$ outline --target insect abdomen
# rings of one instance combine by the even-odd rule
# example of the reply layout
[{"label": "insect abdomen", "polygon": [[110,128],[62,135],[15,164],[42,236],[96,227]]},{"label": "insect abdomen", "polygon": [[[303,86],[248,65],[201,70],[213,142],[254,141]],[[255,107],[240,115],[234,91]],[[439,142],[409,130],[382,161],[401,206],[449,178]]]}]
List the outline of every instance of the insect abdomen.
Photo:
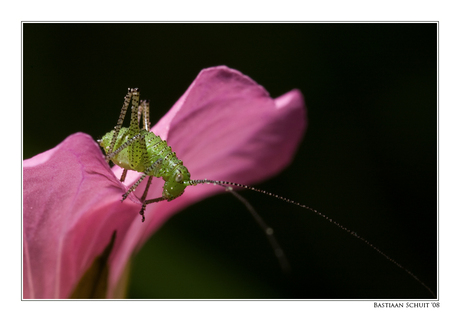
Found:
[{"label": "insect abdomen", "polygon": [[175,152],[173,152],[170,146],[158,136],[151,132],[148,132],[145,136],[146,148],[146,152],[145,156],[146,160],[145,164],[154,164],[157,160],[162,159],[161,163],[151,171],[148,172],[147,175],[158,177],[163,177],[164,180],[167,180],[173,173],[177,165],[182,165],[182,161],[177,158]]}]

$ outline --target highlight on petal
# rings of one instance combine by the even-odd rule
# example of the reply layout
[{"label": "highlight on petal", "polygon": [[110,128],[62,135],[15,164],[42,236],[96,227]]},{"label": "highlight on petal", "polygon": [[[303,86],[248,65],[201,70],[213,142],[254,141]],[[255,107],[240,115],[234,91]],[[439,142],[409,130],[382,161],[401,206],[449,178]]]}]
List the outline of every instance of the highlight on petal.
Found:
[{"label": "highlight on petal", "polygon": [[[92,263],[107,247],[115,230],[116,239],[108,261],[109,269],[108,297],[114,296],[115,288],[130,257],[169,217],[181,209],[210,195],[224,192],[224,188],[206,185],[188,187],[182,196],[170,202],[165,201],[148,205],[145,213],[146,221],[142,223],[139,216],[140,202],[132,193],[129,200],[120,203],[121,196],[141,175],[130,170],[123,186],[118,179],[123,171],[118,167],[109,168],[97,144],[87,135],[78,133],[71,136],[55,148],[24,162],[24,262],[24,298],[67,298]],[[224,66],[203,69],[184,94],[165,116],[152,128],[153,132],[165,139],[190,172],[192,179],[208,179],[229,181],[252,185],[278,173],[291,162],[306,129],[306,112],[302,94],[297,90],[293,90],[273,100],[264,88],[239,72]],[[147,199],[161,197],[164,182],[161,178],[154,178]],[[142,195],[147,179],[135,190],[138,196]]]}]

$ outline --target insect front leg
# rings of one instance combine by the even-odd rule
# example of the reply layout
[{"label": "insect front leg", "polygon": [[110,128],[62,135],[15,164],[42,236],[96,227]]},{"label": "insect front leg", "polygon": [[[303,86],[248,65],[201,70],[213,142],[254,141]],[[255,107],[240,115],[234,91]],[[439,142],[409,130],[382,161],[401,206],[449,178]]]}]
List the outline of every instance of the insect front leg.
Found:
[{"label": "insect front leg", "polygon": [[[150,186],[153,176],[150,176],[145,190],[143,195],[141,199],[143,202],[141,209],[139,213],[142,217],[142,222],[146,221],[145,220],[145,215],[144,215],[147,204],[154,203],[166,200],[168,199],[165,197],[161,197],[153,199],[147,200],[144,199],[147,197],[148,190]],[[128,192],[123,195],[123,197],[122,202],[129,194],[129,193],[133,191],[137,185],[146,177],[145,173],[128,191]]]},{"label": "insect front leg", "polygon": [[[140,183],[144,180],[148,173],[155,172],[153,173],[158,173],[159,169],[160,169],[163,162],[163,159],[160,158],[147,168],[146,171],[139,179],[122,197],[122,202],[126,199],[130,193],[134,191]],[[165,200],[168,198],[160,197],[155,199],[145,200],[147,197],[148,191],[150,187],[153,176],[150,176],[143,194],[140,200],[144,202],[143,203],[140,213],[142,217],[142,222],[146,221],[145,220],[144,211],[145,213],[146,205],[148,204]]]},{"label": "insect front leg", "polygon": [[142,217],[142,222],[146,221],[145,220],[145,218],[144,214],[147,204],[154,203],[166,200],[168,199],[164,197],[159,197],[159,198],[147,200],[143,202],[143,204],[140,213],[139,213]]},{"label": "insect front leg", "polygon": [[[153,199],[147,200],[144,199],[147,197],[148,190],[150,186],[153,176],[150,176],[145,190],[143,195],[140,201],[144,201],[139,214],[142,216],[142,222],[146,221],[145,220],[145,216],[144,215],[147,204],[159,202],[168,199],[165,197],[161,197]],[[122,201],[125,200],[130,193],[135,190],[135,189],[142,181],[147,175],[143,174],[139,180],[123,195]]]}]

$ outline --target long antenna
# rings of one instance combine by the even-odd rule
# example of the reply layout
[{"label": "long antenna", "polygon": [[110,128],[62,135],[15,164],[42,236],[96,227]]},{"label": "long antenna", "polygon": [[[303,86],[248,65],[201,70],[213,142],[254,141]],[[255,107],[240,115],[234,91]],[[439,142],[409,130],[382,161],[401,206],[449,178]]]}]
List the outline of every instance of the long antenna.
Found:
[{"label": "long antenna", "polygon": [[229,192],[235,196],[238,200],[242,202],[251,214],[257,223],[264,232],[269,242],[282,269],[284,273],[288,273],[291,271],[289,262],[286,257],[283,250],[275,238],[273,229],[267,225],[251,204],[243,197],[239,194],[233,190],[233,188],[217,182],[214,183],[225,188]]},{"label": "long antenna", "polygon": [[204,184],[216,184],[222,186],[233,186],[250,190],[271,196],[286,202],[306,209],[311,211],[327,220],[335,225],[363,242],[373,249],[388,260],[404,271],[413,278],[424,287],[435,297],[437,296],[432,290],[413,273],[386,254],[367,240],[359,235],[355,232],[345,227],[339,223],[318,211],[312,208],[297,202],[281,196],[256,188],[246,185],[232,182],[224,181],[218,181],[212,180],[205,179],[201,180],[191,180],[187,183],[191,185]]}]

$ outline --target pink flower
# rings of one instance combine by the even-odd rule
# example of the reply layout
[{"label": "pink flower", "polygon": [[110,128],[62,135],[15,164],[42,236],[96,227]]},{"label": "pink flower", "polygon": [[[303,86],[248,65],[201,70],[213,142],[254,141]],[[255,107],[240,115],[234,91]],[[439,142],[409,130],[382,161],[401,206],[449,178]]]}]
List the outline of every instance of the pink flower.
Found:
[{"label": "pink flower", "polygon": [[[210,185],[189,186],[182,196],[170,202],[165,201],[148,205],[145,214],[146,220],[143,224],[139,215],[140,202],[133,194],[121,204],[121,196],[141,175],[130,170],[124,185],[118,181],[122,171],[117,165],[111,169],[106,163],[98,145],[90,136],[76,132],[54,148],[25,161],[23,165],[23,217],[23,294],[24,298],[68,298],[89,268],[108,246],[115,230],[116,237],[108,259],[108,270],[102,276],[108,272],[108,285],[102,284],[107,297],[117,296],[117,285],[129,258],[168,218],[181,209],[210,195],[225,192],[223,188]],[[203,70],[184,94],[166,115],[152,128],[153,132],[166,140],[190,172],[192,179],[210,179],[231,181],[246,184],[254,184],[275,175],[290,163],[306,128],[305,108],[301,92],[293,90],[276,99],[271,99],[265,89],[246,76],[235,70],[221,66]],[[161,196],[164,181],[155,177],[149,191],[149,199]],[[147,180],[143,181],[135,193],[140,196]]]}]

